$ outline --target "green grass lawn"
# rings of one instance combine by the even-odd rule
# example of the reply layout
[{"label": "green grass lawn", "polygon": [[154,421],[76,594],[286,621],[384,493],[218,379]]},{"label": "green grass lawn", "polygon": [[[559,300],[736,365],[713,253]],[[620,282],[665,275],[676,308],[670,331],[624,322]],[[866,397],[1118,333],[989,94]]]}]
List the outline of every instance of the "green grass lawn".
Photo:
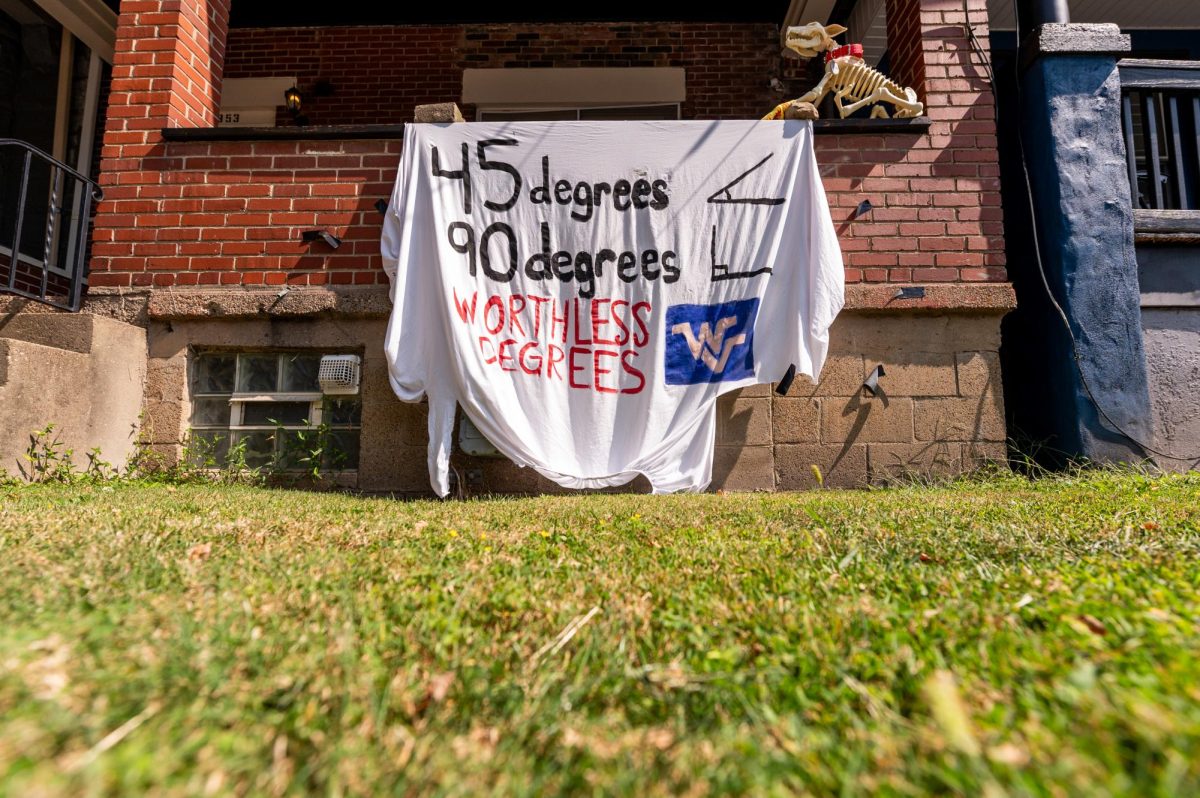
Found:
[{"label": "green grass lawn", "polygon": [[1165,477],[1101,472],[1039,482],[1013,477],[936,487],[785,495],[589,496],[459,502],[407,502],[245,487],[138,484],[0,487],[0,794],[537,794],[566,792],[641,795],[764,794],[1200,794],[1200,475]]}]

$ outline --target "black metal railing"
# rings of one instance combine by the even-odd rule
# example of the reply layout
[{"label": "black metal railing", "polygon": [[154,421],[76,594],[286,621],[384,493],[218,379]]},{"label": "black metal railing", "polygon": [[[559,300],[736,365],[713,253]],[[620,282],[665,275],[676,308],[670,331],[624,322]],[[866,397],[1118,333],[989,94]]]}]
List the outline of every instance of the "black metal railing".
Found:
[{"label": "black metal railing", "polygon": [[1200,210],[1200,61],[1181,61],[1126,59],[1119,63],[1123,106],[1123,126],[1134,209],[1143,210]]},{"label": "black metal railing", "polygon": [[90,224],[94,202],[101,200],[102,193],[96,182],[28,143],[19,140],[0,138],[0,293],[28,298],[70,311],[80,310],[86,280]]}]

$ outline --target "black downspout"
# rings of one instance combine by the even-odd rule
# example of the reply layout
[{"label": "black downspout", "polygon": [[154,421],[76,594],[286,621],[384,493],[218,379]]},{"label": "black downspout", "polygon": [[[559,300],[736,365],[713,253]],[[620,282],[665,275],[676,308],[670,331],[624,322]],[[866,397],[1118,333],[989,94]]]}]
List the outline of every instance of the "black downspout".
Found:
[{"label": "black downspout", "polygon": [[1019,17],[1021,39],[1023,39],[1043,24],[1052,23],[1070,23],[1068,0],[1017,0],[1017,9]]}]

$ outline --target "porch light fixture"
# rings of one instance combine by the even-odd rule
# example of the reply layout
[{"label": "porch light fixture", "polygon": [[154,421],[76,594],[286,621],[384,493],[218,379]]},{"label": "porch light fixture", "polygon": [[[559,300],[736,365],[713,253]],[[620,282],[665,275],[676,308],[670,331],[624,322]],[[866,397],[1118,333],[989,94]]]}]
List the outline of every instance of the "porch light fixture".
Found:
[{"label": "porch light fixture", "polygon": [[332,249],[337,250],[341,244],[341,239],[324,230],[317,230],[307,230],[302,232],[302,242],[310,244],[317,241],[322,241]]},{"label": "porch light fixture", "polygon": [[285,107],[291,114],[296,115],[300,113],[302,106],[302,98],[300,92],[295,85],[284,91]]}]

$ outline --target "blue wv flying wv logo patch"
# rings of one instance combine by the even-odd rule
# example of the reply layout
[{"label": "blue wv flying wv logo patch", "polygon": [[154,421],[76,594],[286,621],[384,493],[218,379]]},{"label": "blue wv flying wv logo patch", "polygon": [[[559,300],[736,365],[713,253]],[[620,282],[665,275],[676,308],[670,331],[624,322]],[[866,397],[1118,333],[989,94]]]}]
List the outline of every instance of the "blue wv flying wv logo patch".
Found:
[{"label": "blue wv flying wv logo patch", "polygon": [[683,304],[668,307],[665,316],[665,367],[667,384],[695,384],[738,380],[754,375],[753,332],[759,304],[758,297],[712,305]]}]

